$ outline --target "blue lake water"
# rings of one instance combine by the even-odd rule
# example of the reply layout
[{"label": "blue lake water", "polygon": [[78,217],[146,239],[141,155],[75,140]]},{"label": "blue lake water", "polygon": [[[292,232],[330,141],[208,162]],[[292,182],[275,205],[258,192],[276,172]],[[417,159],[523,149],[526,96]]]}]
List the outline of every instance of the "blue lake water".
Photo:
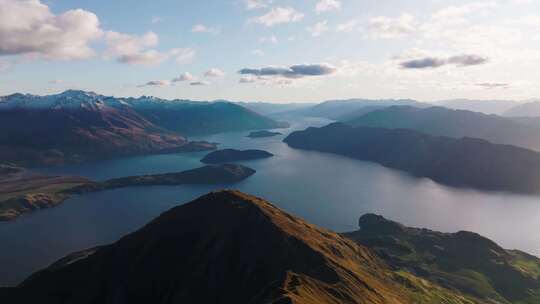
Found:
[{"label": "blue lake water", "polygon": [[[492,239],[507,248],[524,250],[540,256],[540,197],[482,192],[445,187],[426,179],[418,179],[401,172],[385,168],[376,164],[359,161],[335,155],[290,149],[282,140],[284,136],[256,139],[246,138],[247,132],[214,135],[203,139],[221,143],[220,148],[254,148],[266,150],[276,155],[271,159],[241,162],[257,170],[256,174],[243,182],[232,185],[202,186],[166,186],[127,188],[73,197],[58,207],[23,216],[15,221],[0,224],[0,285],[16,284],[32,273],[71,252],[115,241],[120,237],[137,229],[167,209],[189,201],[209,191],[222,188],[234,188],[268,199],[280,207],[319,225],[338,231],[356,230],[359,216],[372,211],[408,225],[450,232],[461,230],[475,231]],[[205,153],[142,156],[62,167],[41,169],[43,172],[82,175],[98,180],[122,176],[180,171],[201,166],[199,160]],[[328,123],[320,118],[293,122],[292,128],[284,133],[311,125],[318,126]]]}]

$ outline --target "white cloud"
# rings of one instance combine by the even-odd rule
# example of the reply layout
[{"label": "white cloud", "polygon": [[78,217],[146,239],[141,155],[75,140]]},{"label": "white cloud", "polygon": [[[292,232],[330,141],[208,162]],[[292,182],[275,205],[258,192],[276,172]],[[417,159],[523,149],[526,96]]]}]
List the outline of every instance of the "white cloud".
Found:
[{"label": "white cloud", "polygon": [[417,30],[417,25],[414,16],[407,14],[403,14],[395,18],[392,18],[384,16],[380,16],[371,18],[368,22],[367,27],[372,36],[378,38],[388,38],[386,39],[402,37],[406,35],[412,33]]},{"label": "white cloud", "polygon": [[329,30],[327,23],[327,21],[322,21],[317,23],[311,27],[308,27],[307,29],[311,34],[313,37],[317,37],[321,35],[323,33]]},{"label": "white cloud", "polygon": [[338,32],[350,32],[354,31],[359,23],[359,21],[355,19],[353,19],[341,24],[339,24],[337,25],[336,30]]},{"label": "white cloud", "polygon": [[172,82],[177,82],[194,81],[196,79],[193,75],[188,72],[184,72],[179,76],[173,79]]},{"label": "white cloud", "polygon": [[244,76],[239,79],[239,83],[253,83],[257,81],[257,78],[252,76]]},{"label": "white cloud", "polygon": [[179,64],[186,64],[191,62],[196,55],[196,51],[194,49],[190,48],[177,48],[169,51],[168,54]]},{"label": "white cloud", "polygon": [[452,19],[457,19],[461,18],[466,15],[470,14],[485,11],[497,7],[497,3],[494,1],[490,1],[486,2],[473,2],[466,4],[458,6],[449,6],[436,12],[432,16],[432,18],[437,20]]},{"label": "white cloud", "polygon": [[209,77],[222,77],[226,74],[224,72],[219,69],[215,68],[213,68],[205,72],[204,76],[208,78]]},{"label": "white cloud", "polygon": [[104,53],[105,58],[115,58],[118,62],[122,63],[140,65],[155,65],[170,59],[175,59],[178,63],[183,64],[191,61],[195,54],[195,50],[188,48],[177,48],[162,52],[154,49],[152,49],[158,45],[159,41],[158,35],[153,32],[148,32],[140,36],[110,31],[105,34],[107,48]]},{"label": "white cloud", "polygon": [[215,34],[219,33],[219,29],[215,27],[209,27],[203,24],[197,24],[192,27],[192,32],[195,33],[210,33]]},{"label": "white cloud", "polygon": [[107,47],[104,53],[106,57],[114,57],[127,55],[131,55],[141,53],[145,49],[157,46],[159,42],[158,35],[153,32],[148,32],[141,36],[133,35],[111,31],[108,31],[105,36]]},{"label": "white cloud", "polygon": [[102,34],[98,17],[91,12],[80,9],[70,10],[55,16],[46,5],[37,0],[18,1],[14,0],[0,0],[0,55],[19,55],[24,54],[46,59],[80,59],[92,57],[95,53],[89,43],[100,38]]},{"label": "white cloud", "polygon": [[317,14],[320,14],[324,12],[335,10],[339,10],[341,7],[341,2],[338,0],[320,0],[316,5],[316,6],[315,10]]},{"label": "white cloud", "polygon": [[304,14],[297,11],[291,7],[276,7],[271,9],[268,13],[258,17],[252,18],[248,21],[261,24],[270,27],[280,24],[286,23],[297,22],[303,19]]},{"label": "white cloud", "polygon": [[246,9],[249,10],[260,9],[268,7],[268,5],[272,3],[272,1],[270,0],[245,0],[243,1]]}]

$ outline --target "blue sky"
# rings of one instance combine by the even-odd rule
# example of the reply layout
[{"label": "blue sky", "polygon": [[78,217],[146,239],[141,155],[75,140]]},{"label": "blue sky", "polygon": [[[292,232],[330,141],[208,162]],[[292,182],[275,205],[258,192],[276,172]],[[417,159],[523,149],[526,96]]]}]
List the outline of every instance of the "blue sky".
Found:
[{"label": "blue sky", "polygon": [[233,100],[287,102],[307,102],[339,98],[412,98],[426,101],[454,98],[511,99],[526,99],[540,96],[540,1],[520,0],[476,1],[409,0],[405,1],[335,0],[273,0],[187,1],[177,0],[155,1],[70,1],[0,0],[0,96],[16,92],[48,94],[72,88],[90,90],[109,95],[126,96],[152,95],[167,98],[186,98],[200,100],[227,99]]}]

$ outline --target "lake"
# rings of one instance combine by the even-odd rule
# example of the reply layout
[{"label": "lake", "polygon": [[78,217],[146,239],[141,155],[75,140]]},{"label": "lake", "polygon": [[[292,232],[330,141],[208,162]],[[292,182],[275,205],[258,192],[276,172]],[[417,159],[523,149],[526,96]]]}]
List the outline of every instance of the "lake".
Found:
[{"label": "lake", "polygon": [[[0,285],[14,285],[32,273],[71,252],[112,242],[124,235],[137,229],[167,209],[189,201],[207,192],[222,188],[232,188],[266,198],[278,206],[313,223],[341,232],[356,230],[358,218],[366,212],[377,213],[407,225],[449,232],[468,230],[477,232],[494,240],[506,248],[523,250],[540,256],[540,197],[457,189],[439,185],[427,179],[420,179],[378,165],[329,154],[291,149],[282,142],[285,135],[268,138],[251,139],[246,137],[249,131],[208,136],[202,139],[220,143],[220,148],[263,149],[276,155],[272,158],[241,163],[257,170],[255,175],[238,184],[217,186],[161,186],[119,189],[73,197],[58,207],[25,215],[12,222],[0,223]],[[39,169],[43,172],[81,175],[97,180],[132,175],[171,172],[194,168],[203,165],[198,161],[205,153],[141,156],[61,167]],[[329,122],[321,119],[303,119],[292,123],[291,130],[323,125]]]}]

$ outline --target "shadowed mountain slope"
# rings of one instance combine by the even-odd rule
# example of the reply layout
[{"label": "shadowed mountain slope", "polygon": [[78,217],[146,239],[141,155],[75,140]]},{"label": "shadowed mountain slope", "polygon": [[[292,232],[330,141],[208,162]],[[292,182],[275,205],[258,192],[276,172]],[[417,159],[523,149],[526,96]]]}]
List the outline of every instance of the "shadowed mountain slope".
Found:
[{"label": "shadowed mountain slope", "polygon": [[291,133],[284,141],[293,148],[333,153],[367,161],[375,162],[390,168],[402,170],[418,177],[427,177],[439,183],[456,187],[474,188],[484,190],[506,191],[520,193],[540,193],[540,153],[530,150],[513,146],[493,144],[482,139],[440,137],[432,136],[412,130],[363,127],[353,127],[340,123],[335,123],[321,128],[309,128],[305,130]]},{"label": "shadowed mountain slope", "polygon": [[372,249],[392,266],[398,269],[404,269],[426,279],[451,289],[455,289],[481,299],[495,303],[538,303],[540,299],[540,259],[519,251],[504,249],[492,241],[475,233],[463,231],[455,233],[444,233],[423,229],[408,227],[372,214],[368,214],[361,217],[359,221],[360,230],[344,234],[359,243]]},{"label": "shadowed mountain slope", "polygon": [[384,109],[380,109],[354,118],[350,117],[345,123],[353,126],[376,127],[395,129],[411,129],[432,135],[453,137],[457,138],[468,137],[485,139],[494,143],[514,145],[536,150],[540,150],[540,128],[531,124],[524,123],[505,117],[461,110],[453,110],[441,107],[419,108],[404,106],[395,106]]},{"label": "shadowed mountain slope", "polygon": [[188,204],[171,209],[138,231],[123,238],[113,244],[72,254],[30,277],[17,288],[0,290],[0,300],[39,298],[40,303],[84,304],[137,303],[321,303],[438,303],[472,303],[465,297],[407,274],[393,272],[369,250],[338,234],[315,226],[286,213],[261,199],[235,191],[221,191],[208,194]]}]

